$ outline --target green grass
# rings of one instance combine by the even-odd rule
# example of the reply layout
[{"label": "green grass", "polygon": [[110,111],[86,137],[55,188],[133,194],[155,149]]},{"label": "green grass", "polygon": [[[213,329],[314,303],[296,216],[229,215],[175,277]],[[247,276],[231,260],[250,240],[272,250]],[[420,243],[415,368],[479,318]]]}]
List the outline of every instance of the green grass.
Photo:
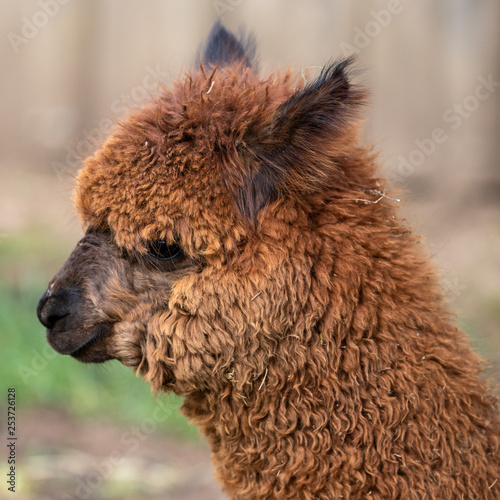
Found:
[{"label": "green grass", "polygon": [[[158,427],[187,438],[197,436],[197,429],[189,425],[178,409],[182,400],[173,396],[152,396],[149,386],[129,369],[114,360],[100,365],[84,365],[70,357],[57,354],[48,345],[45,338],[45,330],[36,318],[36,304],[48,281],[71,249],[61,245],[54,245],[51,249],[46,237],[41,239],[36,232],[18,238],[7,238],[0,242],[0,332],[4,354],[0,368],[0,376],[3,394],[10,387],[16,387],[18,411],[27,411],[38,406],[53,406],[62,408],[74,415],[83,418],[108,417],[124,423],[142,421],[150,418],[159,404],[167,408]],[[36,258],[43,254],[47,257]]]}]

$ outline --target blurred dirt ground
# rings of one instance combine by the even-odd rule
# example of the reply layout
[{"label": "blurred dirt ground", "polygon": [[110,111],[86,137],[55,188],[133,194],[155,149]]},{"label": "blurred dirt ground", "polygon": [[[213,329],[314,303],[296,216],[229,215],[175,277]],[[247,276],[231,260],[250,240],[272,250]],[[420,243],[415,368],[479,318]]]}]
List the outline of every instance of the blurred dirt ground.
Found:
[{"label": "blurred dirt ground", "polygon": [[19,415],[19,422],[22,438],[19,442],[19,487],[24,493],[16,498],[26,500],[114,499],[131,500],[146,498],[150,500],[220,500],[226,498],[214,480],[209,449],[205,444],[189,442],[160,432],[146,436],[134,425],[118,425],[110,420],[96,418],[91,421],[80,420],[62,410],[40,407]]}]

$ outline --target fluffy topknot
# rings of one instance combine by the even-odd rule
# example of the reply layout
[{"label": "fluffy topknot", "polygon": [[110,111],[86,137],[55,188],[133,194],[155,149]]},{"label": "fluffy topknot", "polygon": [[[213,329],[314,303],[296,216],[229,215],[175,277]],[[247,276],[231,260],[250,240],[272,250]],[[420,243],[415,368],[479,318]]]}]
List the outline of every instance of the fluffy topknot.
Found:
[{"label": "fluffy topknot", "polygon": [[[163,91],[158,98],[123,122],[95,155],[88,159],[77,180],[75,204],[85,224],[111,230],[118,245],[128,248],[142,248],[145,240],[185,238],[185,247],[193,255],[218,256],[224,259],[255,226],[262,211],[280,200],[303,204],[331,196],[332,190],[355,192],[362,198],[361,189],[374,187],[372,164],[359,162],[357,157],[367,152],[356,147],[358,112],[365,99],[365,92],[348,82],[349,59],[325,66],[318,79],[306,84],[303,78],[291,76],[290,72],[274,73],[263,79],[256,74],[248,48],[218,23],[212,31],[201,59],[201,67]],[[198,228],[196,235],[189,233],[194,224]],[[227,228],[226,220],[232,220],[231,227]]]}]

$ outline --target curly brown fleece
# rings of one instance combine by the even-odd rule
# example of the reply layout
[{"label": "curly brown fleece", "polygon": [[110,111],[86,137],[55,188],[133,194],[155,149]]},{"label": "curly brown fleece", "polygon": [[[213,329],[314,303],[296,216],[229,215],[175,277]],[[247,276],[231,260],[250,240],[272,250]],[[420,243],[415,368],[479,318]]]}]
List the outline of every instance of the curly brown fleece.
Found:
[{"label": "curly brown fleece", "polygon": [[186,274],[165,291],[169,306],[151,316],[141,339],[120,340],[115,356],[135,366],[156,390],[173,391],[185,397],[183,412],[199,427],[211,445],[217,478],[232,499],[500,499],[500,426],[497,402],[480,376],[482,362],[470,350],[462,333],[453,325],[434,271],[416,239],[398,217],[391,201],[378,195],[385,190],[370,149],[358,145],[359,112],[366,93],[348,82],[348,60],[328,66],[317,80],[309,84],[285,71],[260,79],[242,45],[219,25],[215,27],[200,68],[161,92],[158,99],[126,120],[79,173],[75,204],[86,226],[111,233],[114,245],[127,251],[144,252],[149,241],[177,242],[187,257],[201,264],[196,272]]}]

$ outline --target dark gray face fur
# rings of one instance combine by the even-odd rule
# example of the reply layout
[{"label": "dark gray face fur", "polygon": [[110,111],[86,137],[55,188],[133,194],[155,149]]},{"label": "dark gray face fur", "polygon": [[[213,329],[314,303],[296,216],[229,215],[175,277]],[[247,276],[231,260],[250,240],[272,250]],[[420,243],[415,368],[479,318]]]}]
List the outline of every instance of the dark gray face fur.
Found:
[{"label": "dark gray face fur", "polygon": [[47,329],[47,341],[58,353],[70,355],[82,362],[101,362],[116,358],[128,365],[137,365],[141,362],[148,321],[155,312],[168,310],[168,301],[172,284],[192,269],[193,263],[187,260],[181,252],[172,258],[164,259],[154,253],[146,255],[128,255],[114,245],[109,233],[91,229],[80,241],[48,286],[38,303],[37,312],[40,321]]}]

